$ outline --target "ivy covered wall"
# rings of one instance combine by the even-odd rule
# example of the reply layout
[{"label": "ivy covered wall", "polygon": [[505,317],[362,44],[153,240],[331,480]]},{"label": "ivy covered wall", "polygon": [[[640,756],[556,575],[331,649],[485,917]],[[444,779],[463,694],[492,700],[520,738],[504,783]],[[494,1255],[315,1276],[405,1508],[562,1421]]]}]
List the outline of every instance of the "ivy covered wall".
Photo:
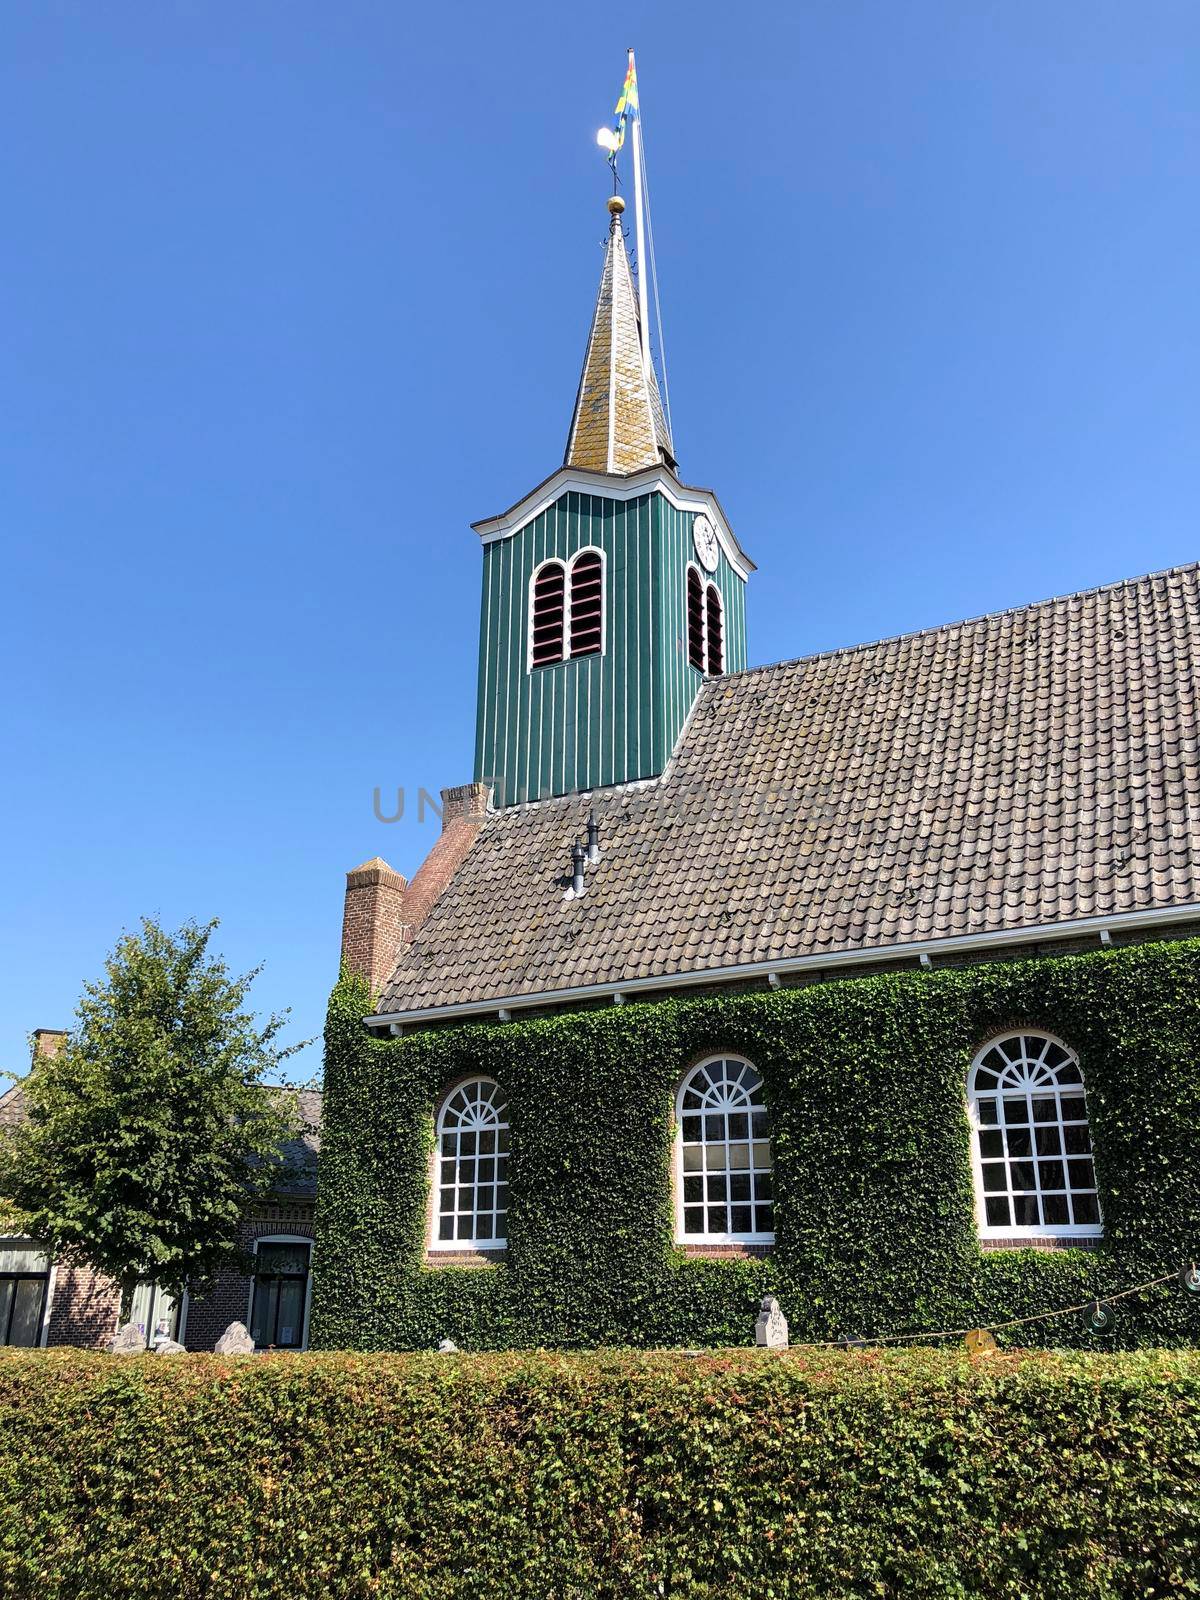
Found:
[{"label": "ivy covered wall", "polygon": [[[1025,961],[857,978],[753,995],[677,999],[504,1024],[449,1028],[381,1042],[362,1027],[372,1001],[363,983],[343,977],[329,1007],[313,1321],[313,1342],[324,1348],[407,1349],[452,1337],[461,1347],[746,1344],[761,1294],[778,1294],[798,1341],[989,1323],[1084,1300],[1171,1271],[1200,1251],[1200,940]],[[1084,1072],[1106,1236],[1101,1251],[980,1251],[976,1237],[964,1084],[973,1053],[988,1036],[1016,1026],[1055,1032],[1078,1052]],[[762,1074],[774,1124],[776,1246],[768,1260],[689,1260],[673,1247],[670,1154],[674,1089],[690,1062],[719,1050],[745,1055]],[[508,1090],[511,1125],[509,1249],[502,1267],[424,1267],[433,1113],[447,1084],[469,1072],[492,1076]],[[1122,1301],[1109,1344],[1200,1343],[1200,1305],[1171,1286]],[[1077,1316],[1024,1329],[1011,1343],[1095,1343]]]}]

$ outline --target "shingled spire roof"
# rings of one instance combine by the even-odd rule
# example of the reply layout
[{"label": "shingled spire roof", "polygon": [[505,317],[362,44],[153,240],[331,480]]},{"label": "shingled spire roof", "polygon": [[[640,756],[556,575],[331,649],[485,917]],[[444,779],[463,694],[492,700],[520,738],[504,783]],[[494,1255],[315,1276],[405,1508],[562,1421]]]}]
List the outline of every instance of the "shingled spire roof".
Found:
[{"label": "shingled spire roof", "polygon": [[652,364],[644,355],[635,288],[621,226],[622,201],[615,195],[609,202],[611,225],[604,266],[563,465],[621,475],[664,463],[674,468],[674,453]]}]

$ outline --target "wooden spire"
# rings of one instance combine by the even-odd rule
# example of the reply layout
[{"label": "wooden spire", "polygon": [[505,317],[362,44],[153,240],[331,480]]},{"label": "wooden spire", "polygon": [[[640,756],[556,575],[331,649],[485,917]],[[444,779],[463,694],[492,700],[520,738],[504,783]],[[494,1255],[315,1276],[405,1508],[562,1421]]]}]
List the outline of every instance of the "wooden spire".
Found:
[{"label": "wooden spire", "polygon": [[655,374],[642,336],[637,297],[621,225],[624,202],[617,195],[608,200],[611,222],[605,260],[564,460],[565,465],[623,476],[662,462],[674,469],[675,460]]}]

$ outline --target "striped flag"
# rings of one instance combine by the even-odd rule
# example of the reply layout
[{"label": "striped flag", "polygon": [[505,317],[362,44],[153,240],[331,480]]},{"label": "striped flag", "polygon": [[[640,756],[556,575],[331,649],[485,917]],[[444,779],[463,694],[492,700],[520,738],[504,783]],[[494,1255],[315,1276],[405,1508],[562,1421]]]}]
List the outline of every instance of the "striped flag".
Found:
[{"label": "striped flag", "polygon": [[598,138],[598,143],[608,154],[608,159],[615,164],[617,152],[622,148],[625,140],[626,124],[630,115],[637,115],[639,110],[638,90],[634,52],[631,48],[628,52],[627,74],[615,110],[616,121],[613,129],[601,129]]}]

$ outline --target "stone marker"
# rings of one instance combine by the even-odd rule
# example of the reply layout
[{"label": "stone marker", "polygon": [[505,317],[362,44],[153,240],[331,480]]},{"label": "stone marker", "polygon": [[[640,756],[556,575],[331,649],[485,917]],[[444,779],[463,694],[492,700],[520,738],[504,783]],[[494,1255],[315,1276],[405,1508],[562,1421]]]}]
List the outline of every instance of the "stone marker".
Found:
[{"label": "stone marker", "polygon": [[145,1353],[146,1347],[145,1334],[137,1324],[129,1322],[120,1327],[108,1343],[106,1347],[109,1353],[120,1355],[133,1355]]},{"label": "stone marker", "polygon": [[780,1309],[778,1301],[772,1296],[763,1297],[760,1311],[755,1327],[755,1342],[757,1346],[775,1349],[788,1348],[788,1324]]},{"label": "stone marker", "polygon": [[255,1349],[254,1341],[245,1325],[239,1321],[233,1321],[226,1329],[214,1346],[215,1353],[226,1356],[253,1354]]},{"label": "stone marker", "polygon": [[439,1353],[458,1353],[458,1347],[450,1338],[444,1338],[439,1341],[437,1348]]},{"label": "stone marker", "polygon": [[160,1356],[186,1353],[185,1346],[169,1338],[164,1337],[157,1340],[154,1346],[154,1353]]}]

